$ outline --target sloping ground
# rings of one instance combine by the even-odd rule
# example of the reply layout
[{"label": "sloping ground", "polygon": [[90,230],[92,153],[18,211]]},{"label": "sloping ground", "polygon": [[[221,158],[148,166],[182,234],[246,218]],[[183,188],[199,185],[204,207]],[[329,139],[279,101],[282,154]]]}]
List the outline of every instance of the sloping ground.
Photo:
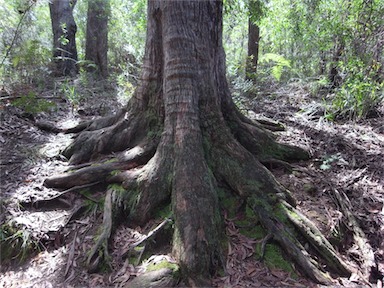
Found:
[{"label": "sloping ground", "polygon": [[[357,122],[330,123],[324,120],[321,99],[313,98],[303,85],[291,84],[283,88],[275,89],[266,96],[255,99],[241,99],[243,111],[253,118],[268,118],[285,124],[287,129],[278,133],[280,141],[303,147],[312,153],[311,161],[293,164],[291,174],[277,166],[273,170],[278,180],[293,192],[300,208],[330,239],[355,271],[350,279],[335,279],[335,286],[356,287],[380,284],[384,271],[384,167],[384,116]],[[112,272],[89,273],[83,269],[84,256],[93,244],[93,233],[103,218],[98,209],[99,195],[105,187],[92,187],[93,193],[88,193],[85,186],[80,197],[87,198],[88,204],[85,208],[78,203],[80,191],[71,191],[48,207],[41,201],[55,198],[61,192],[45,188],[42,184],[45,178],[68,169],[67,163],[58,154],[71,140],[70,135],[42,131],[41,126],[47,128],[26,117],[20,109],[13,107],[3,98],[0,113],[2,124],[0,128],[1,158],[1,176],[2,210],[0,216],[1,223],[11,221],[20,229],[19,238],[33,240],[31,250],[35,253],[22,264],[1,262],[0,287],[124,287],[128,280],[145,270],[147,266],[165,259],[172,261],[166,250],[138,266],[131,265],[122,255],[130,243],[139,241],[159,224],[150,222],[146,227],[118,227],[110,251]],[[256,260],[254,248],[255,240],[242,235],[232,219],[226,219],[227,233],[230,238],[226,274],[213,280],[213,285],[219,287],[319,287],[307,280],[276,269],[269,269],[261,262]],[[103,95],[99,90],[96,97],[85,99],[75,113],[71,113],[71,106],[60,96],[54,99],[57,105],[55,113],[40,113],[35,120],[53,123],[63,129],[73,126],[75,122],[113,111],[118,106],[114,98]],[[353,234],[337,199],[338,195],[349,202],[348,206],[368,240],[368,244],[372,248],[377,266],[371,272],[371,279],[363,279],[362,253],[353,241]],[[87,216],[79,217],[80,209],[88,209]],[[43,92],[42,97],[51,98],[53,91]],[[345,231],[342,235],[335,231]]]}]

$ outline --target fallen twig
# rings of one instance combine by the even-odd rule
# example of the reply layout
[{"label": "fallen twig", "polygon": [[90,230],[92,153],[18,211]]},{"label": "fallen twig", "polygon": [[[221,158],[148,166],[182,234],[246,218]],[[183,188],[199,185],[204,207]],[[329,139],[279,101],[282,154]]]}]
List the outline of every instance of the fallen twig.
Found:
[{"label": "fallen twig", "polygon": [[129,246],[123,253],[122,256],[123,258],[127,257],[128,253],[133,249],[141,244],[150,238],[154,235],[162,228],[168,223],[172,220],[168,218],[164,219],[159,225],[152,230],[145,236],[141,238],[141,239],[130,245]]},{"label": "fallen twig", "polygon": [[74,260],[75,250],[76,242],[78,231],[78,229],[76,229],[73,241],[72,242],[71,248],[69,253],[65,272],[64,277],[67,277],[69,270],[72,265]]}]

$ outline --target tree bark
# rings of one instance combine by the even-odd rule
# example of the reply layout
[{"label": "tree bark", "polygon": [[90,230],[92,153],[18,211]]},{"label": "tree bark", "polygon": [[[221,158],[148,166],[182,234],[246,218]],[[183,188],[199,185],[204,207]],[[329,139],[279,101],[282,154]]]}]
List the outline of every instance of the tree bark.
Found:
[{"label": "tree bark", "polygon": [[[87,21],[85,59],[90,61],[97,66],[96,72],[100,77],[105,78],[108,76],[108,61],[107,57],[108,45],[108,20],[110,7],[109,6],[110,4],[108,0],[89,0],[88,4]],[[95,67],[91,65],[87,67],[90,72],[95,71]]]},{"label": "tree bark", "polygon": [[340,74],[339,76],[339,71],[338,66],[342,56],[344,49],[344,43],[342,42],[337,42],[339,43],[335,44],[332,61],[330,67],[329,74],[328,78],[330,82],[331,88],[332,89],[338,88],[342,83],[342,80]]},{"label": "tree bark", "polygon": [[78,71],[77,62],[78,58],[75,37],[77,27],[73,15],[73,10],[77,1],[75,0],[52,0],[49,4],[53,36],[53,57],[55,65],[55,75],[60,76],[75,75]]},{"label": "tree bark", "polygon": [[[225,263],[226,236],[221,215],[223,206],[219,197],[219,187],[226,187],[237,197],[243,199],[259,218],[261,223],[285,249],[304,274],[319,282],[326,284],[329,280],[300,242],[288,231],[297,227],[317,250],[322,252],[335,270],[341,274],[348,274],[349,270],[324,237],[312,226],[308,231],[301,228],[310,222],[293,207],[294,201],[289,192],[277,182],[271,173],[261,163],[277,160],[308,159],[308,154],[300,149],[276,143],[272,134],[264,129],[262,125],[248,119],[239,112],[231,98],[226,78],[225,56],[222,44],[222,1],[161,1],[148,1],[147,41],[140,85],[125,109],[115,116],[101,119],[82,124],[70,132],[84,130],[63,153],[73,165],[93,160],[98,161],[98,165],[82,165],[70,173],[46,179],[45,184],[51,187],[68,188],[90,184],[99,181],[121,185],[120,189],[109,188],[107,192],[105,214],[105,229],[88,258],[91,262],[101,254],[95,251],[106,249],[113,211],[123,209],[130,222],[143,224],[155,215],[159,208],[170,205],[174,224],[172,251],[180,266],[182,275],[191,287],[209,286],[207,279]],[[113,152],[115,161],[105,161],[102,157]],[[285,217],[277,217],[274,212]]]},{"label": "tree bark", "polygon": [[[259,49],[260,34],[260,30],[259,26],[252,21],[251,17],[249,17],[248,22],[248,59],[247,64],[246,79],[250,80],[254,80],[257,72],[258,59]],[[254,5],[255,2],[251,1],[250,0],[250,5]]]}]

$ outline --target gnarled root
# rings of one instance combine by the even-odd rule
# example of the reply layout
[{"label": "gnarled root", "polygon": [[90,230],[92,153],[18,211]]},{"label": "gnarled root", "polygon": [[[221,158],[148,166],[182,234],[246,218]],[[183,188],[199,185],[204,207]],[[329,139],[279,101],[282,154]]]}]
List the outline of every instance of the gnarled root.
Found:
[{"label": "gnarled root", "polygon": [[102,230],[95,244],[92,248],[89,254],[87,259],[86,264],[88,271],[92,272],[96,271],[104,257],[105,260],[109,258],[108,253],[108,241],[111,235],[112,229],[112,225],[114,200],[113,198],[115,198],[113,194],[117,192],[113,189],[109,188],[106,193],[104,205],[104,212],[103,217]]},{"label": "gnarled root", "polygon": [[[121,143],[129,143],[127,152],[119,152],[114,160],[94,165],[83,165],[73,172],[45,180],[47,186],[66,189],[89,184],[101,180],[110,185],[106,193],[103,224],[100,236],[88,256],[87,263],[91,271],[97,268],[102,258],[108,258],[108,243],[116,214],[124,215],[131,221],[141,225],[152,218],[156,211],[171,203],[174,222],[173,253],[178,260],[182,274],[187,277],[186,281],[194,285],[205,282],[211,269],[220,266],[223,261],[220,243],[222,236],[217,183],[224,183],[229,187],[251,207],[264,227],[284,249],[290,257],[307,276],[319,283],[329,283],[330,279],[320,266],[327,267],[342,275],[350,274],[349,269],[325,238],[312,223],[294,208],[295,201],[289,191],[277,182],[272,174],[261,164],[260,160],[283,161],[298,158],[305,159],[308,155],[304,151],[275,143],[266,131],[256,125],[240,121],[235,126],[239,128],[236,134],[229,130],[223,123],[212,123],[207,120],[201,131],[192,129],[168,130],[163,133],[161,139],[148,137],[148,131],[140,132],[133,141],[126,138]],[[95,156],[112,151],[108,144],[99,144],[112,137],[117,138],[126,133],[133,136],[132,131],[138,131],[120,119],[109,127],[94,131],[85,131],[68,151],[73,155],[91,154]],[[321,266],[309,252],[317,251],[321,259]],[[313,250],[309,250],[297,239],[303,239],[303,235]],[[73,162],[84,162],[87,157],[75,156]],[[84,139],[89,147],[84,150],[80,144],[79,139]],[[139,127],[135,119],[130,119],[133,127]],[[257,141],[259,147],[251,148]],[[210,121],[216,120],[211,116]]]},{"label": "gnarled root", "polygon": [[[325,272],[320,269],[320,265],[304,247],[304,245],[300,243],[298,235],[304,236],[314,250],[319,252],[319,256],[323,258],[322,263],[338,274],[346,276],[351,273],[344,261],[338,256],[332,246],[310,220],[300,213],[293,207],[294,201],[291,197],[289,192],[276,181],[271,173],[246,150],[240,145],[233,141],[221,146],[219,140],[218,143],[211,151],[211,156],[210,160],[214,165],[214,171],[216,178],[226,182],[229,187],[240,196],[244,198],[257,215],[264,228],[272,234],[274,239],[282,246],[291,259],[299,266],[301,271],[313,280],[319,283],[329,284],[331,279]],[[293,227],[296,233],[289,232]]]},{"label": "gnarled root", "polygon": [[172,287],[176,284],[178,280],[175,276],[173,270],[169,268],[164,268],[157,270],[144,273],[144,274],[140,275],[131,281],[126,284],[125,288],[131,288],[154,287]]}]

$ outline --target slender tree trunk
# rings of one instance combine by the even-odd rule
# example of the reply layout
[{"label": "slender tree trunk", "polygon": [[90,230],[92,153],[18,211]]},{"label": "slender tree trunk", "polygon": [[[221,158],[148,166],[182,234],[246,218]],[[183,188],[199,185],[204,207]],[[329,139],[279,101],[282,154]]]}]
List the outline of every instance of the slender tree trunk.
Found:
[{"label": "slender tree trunk", "polygon": [[[260,33],[260,29],[258,25],[256,25],[249,17],[248,24],[248,59],[246,75],[246,79],[254,80],[257,72],[258,59],[259,49]],[[250,3],[254,3],[252,0]]]},{"label": "slender tree trunk", "polygon": [[[94,63],[97,67],[97,74],[103,78],[106,78],[108,75],[108,62],[107,58],[108,44],[108,21],[110,6],[109,0],[89,0],[88,3],[87,21],[86,40],[85,59],[90,61]],[[89,71],[93,71],[95,70],[90,64],[88,68]]]},{"label": "slender tree trunk", "polygon": [[338,66],[342,56],[344,49],[344,43],[337,43],[334,48],[333,56],[329,72],[329,76],[328,77],[331,84],[331,88],[333,89],[337,88],[342,84],[342,80],[340,74],[339,76],[339,71]]},{"label": "slender tree trunk", "polygon": [[49,4],[53,36],[53,56],[56,67],[55,75],[59,76],[74,75],[78,72],[77,62],[78,58],[75,37],[77,27],[73,15],[73,10],[77,0],[52,0]]}]

